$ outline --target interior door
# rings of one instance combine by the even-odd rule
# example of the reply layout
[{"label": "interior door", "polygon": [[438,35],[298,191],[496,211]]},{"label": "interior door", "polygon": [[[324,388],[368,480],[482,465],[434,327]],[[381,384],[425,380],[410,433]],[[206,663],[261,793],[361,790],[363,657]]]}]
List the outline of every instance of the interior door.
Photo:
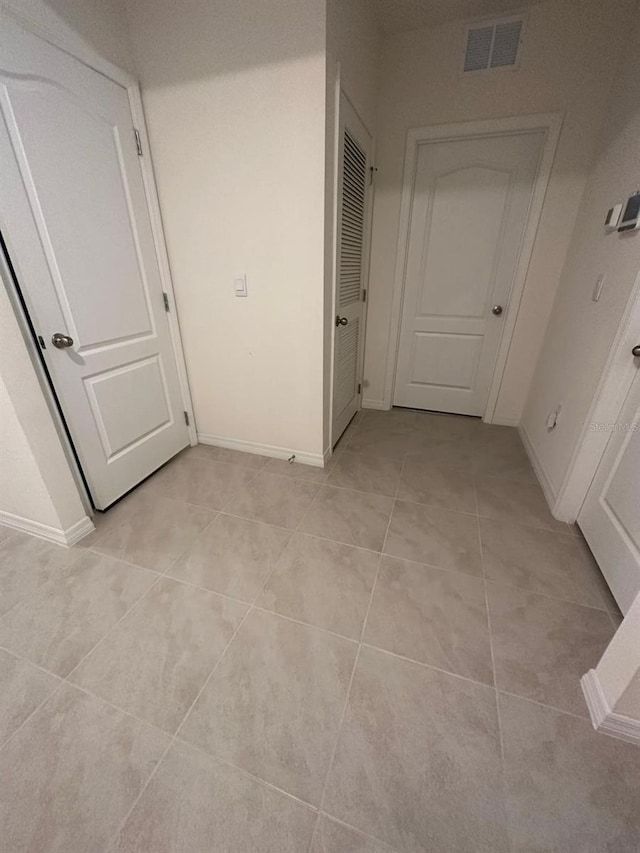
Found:
[{"label": "interior door", "polygon": [[332,444],[336,443],[360,407],[361,395],[361,379],[364,345],[365,284],[367,272],[368,232],[371,178],[370,167],[372,138],[358,117],[346,96],[342,95],[340,101],[339,134],[337,262],[335,313]]},{"label": "interior door", "polygon": [[611,434],[607,446],[578,518],[578,523],[622,611],[626,613],[640,589],[640,356],[636,358],[638,370],[618,420],[610,426]]},{"label": "interior door", "polygon": [[0,225],[62,409],[96,507],[105,508],[189,443],[182,401],[131,114],[126,89],[2,17],[0,21]]},{"label": "interior door", "polygon": [[520,252],[544,138],[543,132],[535,132],[424,142],[419,145],[414,176],[405,277],[405,285],[394,395],[394,405],[471,415],[484,415],[505,315]]}]

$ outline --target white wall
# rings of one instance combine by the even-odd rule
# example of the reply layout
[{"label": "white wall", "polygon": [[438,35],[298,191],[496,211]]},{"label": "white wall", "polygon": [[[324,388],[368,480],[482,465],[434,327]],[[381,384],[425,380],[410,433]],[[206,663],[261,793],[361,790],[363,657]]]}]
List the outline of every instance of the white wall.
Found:
[{"label": "white wall", "polygon": [[[146,112],[198,430],[204,436],[276,447],[321,461],[323,448],[323,353],[325,138],[325,5],[323,0],[210,0],[128,0],[128,11],[132,38]],[[249,298],[234,297],[233,276],[242,272],[247,274]]]},{"label": "white wall", "polygon": [[[581,433],[586,424],[593,398],[640,266],[640,234],[605,233],[603,223],[607,210],[616,202],[621,202],[640,187],[640,9],[636,14],[636,29],[630,28],[630,42],[620,56],[624,61],[611,93],[597,161],[581,203],[581,215],[575,231],[524,415],[523,426],[552,492],[557,495],[564,482]],[[563,407],[557,427],[549,433],[545,426],[547,414],[559,404]],[[596,279],[601,273],[607,277],[600,302],[594,303],[591,298]],[[614,420],[616,413],[611,412],[606,420]]]},{"label": "white wall", "polygon": [[376,405],[384,398],[384,382],[406,134],[413,127],[517,115],[563,111],[564,123],[531,262],[495,416],[503,422],[517,423],[521,414],[566,255],[579,202],[596,149],[598,135],[627,24],[625,14],[633,4],[624,0],[604,3],[599,0],[578,0],[572,3],[548,2],[529,9],[519,70],[460,77],[459,71],[464,42],[463,22],[386,38],[383,48],[378,126],[377,178],[365,373],[365,399]]}]

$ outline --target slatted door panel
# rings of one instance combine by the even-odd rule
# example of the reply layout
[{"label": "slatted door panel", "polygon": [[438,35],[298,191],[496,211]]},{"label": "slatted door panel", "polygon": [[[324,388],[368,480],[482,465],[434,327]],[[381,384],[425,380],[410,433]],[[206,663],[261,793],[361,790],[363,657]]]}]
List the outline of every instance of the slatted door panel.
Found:
[{"label": "slatted door panel", "polygon": [[341,309],[361,299],[366,193],[367,174],[366,153],[361,150],[353,137],[345,127],[343,142],[343,163],[340,256],[338,305]]},{"label": "slatted door panel", "polygon": [[357,318],[347,326],[340,330],[337,339],[335,373],[334,403],[336,414],[344,412],[357,394],[357,372],[360,337],[359,332],[359,319]]}]

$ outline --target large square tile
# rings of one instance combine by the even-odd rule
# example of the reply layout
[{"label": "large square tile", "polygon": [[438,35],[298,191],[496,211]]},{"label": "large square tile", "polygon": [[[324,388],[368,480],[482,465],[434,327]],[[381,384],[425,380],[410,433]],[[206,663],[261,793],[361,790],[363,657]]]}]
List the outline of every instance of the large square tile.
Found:
[{"label": "large square tile", "polygon": [[55,677],[0,649],[0,746],[11,736],[28,717],[53,691],[61,682]]},{"label": "large square tile", "polygon": [[629,744],[594,731],[590,722],[516,698],[500,695],[499,699],[512,849],[516,853],[626,853],[637,853],[640,847],[640,749]]},{"label": "large square tile", "polygon": [[320,467],[283,459],[273,458],[269,459],[265,467],[265,473],[272,474],[276,474],[295,479],[306,480],[310,482],[320,483],[324,482],[328,474],[328,471],[332,464],[333,457],[325,467]]},{"label": "large square tile", "polygon": [[536,592],[591,606],[604,608],[598,567],[576,538],[555,532],[481,518],[480,525],[483,564],[486,578]]},{"label": "large square tile", "polygon": [[364,637],[366,643],[421,662],[492,685],[493,677],[484,585],[482,579],[456,572],[445,571],[384,556],[380,569]]},{"label": "large square tile", "polygon": [[186,744],[176,743],[172,747],[132,813],[114,847],[118,853],[176,853],[180,851],[187,853],[237,853],[256,851],[263,853],[307,853],[316,814],[308,807],[252,779],[235,769],[197,751]]},{"label": "large square tile", "polygon": [[476,504],[474,478],[470,472],[445,466],[422,454],[407,454],[397,494],[402,499],[467,513],[476,513]]},{"label": "large square tile", "polygon": [[255,475],[255,470],[225,462],[219,462],[199,454],[192,454],[189,449],[171,461],[146,482],[143,488],[147,493],[161,495],[174,500],[203,506],[213,510],[222,509],[239,489],[251,481]]},{"label": "large square tile", "polygon": [[198,444],[189,451],[191,455],[217,462],[227,463],[236,465],[256,471],[261,469],[268,463],[268,457],[253,453],[243,452],[238,450],[203,444]]},{"label": "large square tile", "polygon": [[393,853],[393,848],[370,837],[364,835],[324,815],[320,815],[315,829],[310,853]]},{"label": "large square tile", "polygon": [[25,600],[38,589],[51,579],[56,576],[78,556],[77,551],[50,543],[36,537],[17,532],[9,534],[0,544],[0,615],[8,611],[17,604]]},{"label": "large square tile", "polygon": [[126,711],[171,733],[176,730],[246,612],[246,605],[163,577],[147,594],[79,666],[71,676],[71,680]]},{"label": "large square tile", "polygon": [[92,550],[159,572],[165,571],[171,564],[191,543],[193,539],[214,517],[215,513],[211,510],[147,493],[141,493],[133,500],[117,507],[117,513],[105,521],[104,532],[91,544]]},{"label": "large square tile", "polygon": [[266,609],[359,640],[380,557],[372,552],[302,534],[295,534],[257,601],[257,605]]},{"label": "large square tile", "polygon": [[97,554],[86,552],[60,577],[50,582],[21,606],[16,607],[0,620],[0,645],[63,677],[67,675],[107,632],[151,586],[158,577],[154,574]]},{"label": "large square tile", "polygon": [[291,537],[291,531],[261,523],[221,514],[196,538],[192,546],[174,563],[168,572],[172,576],[225,595],[249,602],[254,600]]},{"label": "large square tile", "polygon": [[570,531],[568,525],[555,519],[551,514],[540,486],[489,477],[477,477],[476,482],[476,491],[479,515],[498,521],[506,525],[516,524],[552,530],[569,535]]},{"label": "large square tile", "polygon": [[615,631],[607,612],[558,600],[495,583],[487,583],[487,591],[497,687],[502,690],[577,714],[588,715],[580,684],[580,678],[590,669],[596,666]]},{"label": "large square tile", "polygon": [[104,850],[153,771],[169,743],[168,737],[73,687],[66,685],[40,708],[0,753],[0,825],[2,829],[1,848],[8,853],[27,851],[54,853],[92,853]]},{"label": "large square tile", "polygon": [[516,429],[508,427],[494,426],[492,430],[481,435],[478,442],[478,451],[473,460],[473,470],[477,475],[495,477],[530,484],[537,484],[537,478]]},{"label": "large square tile", "polygon": [[336,460],[327,479],[327,485],[338,486],[363,491],[373,492],[394,497],[396,492],[402,468],[402,461],[378,455],[351,453],[346,449]]},{"label": "large square tile", "polygon": [[477,517],[474,516],[398,500],[395,504],[384,550],[389,555],[431,565],[439,568],[455,570],[482,577],[482,568]]},{"label": "large square tile", "polygon": [[357,648],[357,644],[271,614],[255,610],[250,613],[189,715],[180,733],[180,737],[214,755],[224,758],[293,795],[313,804],[318,802],[338,729]]},{"label": "large square tile", "polygon": [[387,496],[324,485],[300,525],[300,531],[376,551],[381,551],[394,500]]},{"label": "large square tile", "polygon": [[324,808],[329,813],[403,851],[450,853],[506,853],[508,847],[502,785],[499,736],[495,694],[491,688],[364,647],[359,657],[345,719],[328,782]]},{"label": "large square tile", "polygon": [[243,487],[225,509],[231,514],[295,530],[317,492],[319,487],[316,483],[269,473],[265,470],[259,472],[249,485]]}]

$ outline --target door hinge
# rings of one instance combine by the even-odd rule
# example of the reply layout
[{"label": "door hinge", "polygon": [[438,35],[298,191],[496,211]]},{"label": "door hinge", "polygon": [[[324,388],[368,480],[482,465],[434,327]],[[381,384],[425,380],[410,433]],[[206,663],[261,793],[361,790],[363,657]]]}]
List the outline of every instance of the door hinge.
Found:
[{"label": "door hinge", "polygon": [[188,427],[190,425],[190,421],[189,416],[187,411],[184,411],[184,417],[185,423]]},{"label": "door hinge", "polygon": [[46,346],[44,338],[40,335],[38,335],[38,341],[40,346],[42,350],[46,349]]},{"label": "door hinge", "polygon": [[163,292],[163,299],[165,311],[168,312],[170,311],[170,308],[168,296],[166,292]]},{"label": "door hinge", "polygon": [[363,289],[362,294],[362,299],[363,303],[365,303],[367,298],[367,290],[365,289]]},{"label": "door hinge", "polygon": [[358,384],[357,392],[358,396],[361,392],[361,383]]},{"label": "door hinge", "polygon": [[138,129],[134,128],[134,132],[137,150],[138,155],[141,156],[143,155],[143,151],[142,146],[140,134]]}]

